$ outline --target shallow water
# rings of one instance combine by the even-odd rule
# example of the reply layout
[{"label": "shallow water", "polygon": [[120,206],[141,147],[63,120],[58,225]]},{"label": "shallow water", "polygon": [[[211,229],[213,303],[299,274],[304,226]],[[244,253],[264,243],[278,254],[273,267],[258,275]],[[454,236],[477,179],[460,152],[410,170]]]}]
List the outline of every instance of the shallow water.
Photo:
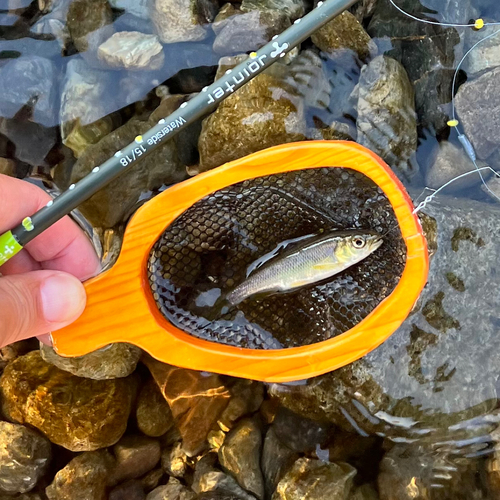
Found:
[{"label": "shallow water", "polygon": [[[499,420],[500,324],[497,257],[500,251],[500,203],[485,190],[476,174],[454,184],[423,211],[432,217],[428,239],[438,245],[432,259],[429,283],[411,317],[384,345],[359,361],[332,374],[295,384],[270,386],[269,391],[283,405],[304,416],[337,425],[337,435],[348,432],[384,438],[384,460],[377,445],[355,458],[339,455],[361,471],[359,482],[378,482],[379,498],[496,498],[499,493],[494,448]],[[378,152],[394,169],[416,201],[452,178],[475,167],[463,151],[456,131],[445,124],[451,118],[451,85],[456,65],[471,46],[496,28],[480,30],[426,25],[397,14],[387,0],[378,0],[375,10],[356,10],[374,44],[363,62],[352,52],[323,53],[306,40],[297,59],[269,71],[263,83],[252,83],[240,96],[206,121],[200,138],[201,121],[189,128],[145,166],[81,208],[100,238],[108,262],[114,260],[126,220],[137,207],[163,188],[196,173],[261,148],[293,140],[321,138],[354,138]],[[220,57],[244,51],[214,51],[215,33],[209,29],[204,40],[161,44],[164,58],[157,69],[115,70],[95,59],[97,46],[79,53],[75,26],[68,32],[67,15],[69,1],[0,0],[0,161],[0,172],[43,181],[52,192],[64,189],[148,126],[149,115],[162,103],[167,113],[214,79]],[[479,159],[500,171],[498,77],[495,68],[500,67],[500,34],[473,52],[465,61],[456,86],[471,85],[456,98],[458,118],[475,147]],[[466,23],[479,17],[500,23],[500,4],[495,0],[400,0],[398,4],[416,15],[443,22]],[[129,31],[156,33],[151,20],[113,8],[107,33]],[[401,79],[399,68],[363,65],[383,53],[402,63],[408,80]],[[379,74],[391,73],[392,77],[377,87]],[[498,185],[487,175],[490,188],[498,194]],[[94,145],[108,135],[108,147]],[[335,447],[330,443],[327,453],[335,460]],[[380,112],[381,103],[390,101],[390,107]],[[178,97],[165,98],[167,88]],[[318,443],[317,457],[326,456]],[[238,112],[248,120],[243,125]]]}]

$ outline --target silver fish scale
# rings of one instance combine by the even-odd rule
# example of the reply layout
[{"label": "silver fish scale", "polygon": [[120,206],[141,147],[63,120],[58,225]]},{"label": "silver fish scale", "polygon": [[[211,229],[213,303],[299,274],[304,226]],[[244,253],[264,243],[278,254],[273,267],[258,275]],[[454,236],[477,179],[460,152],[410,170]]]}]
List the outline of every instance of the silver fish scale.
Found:
[{"label": "silver fish scale", "polygon": [[[204,339],[247,348],[268,349],[306,345],[336,336],[351,328],[364,318],[394,289],[403,271],[406,257],[406,248],[399,231],[390,203],[378,187],[364,175],[344,168],[317,168],[267,176],[239,183],[218,191],[197,202],[172,223],[152,248],[148,263],[148,275],[152,293],[160,311],[173,324],[190,334]],[[358,264],[332,277],[328,282],[309,286],[291,293],[248,298],[227,312],[216,302],[212,308],[200,302],[200,296],[218,293],[224,296],[245,280],[248,268],[254,261],[271,251],[284,241],[321,231],[354,229],[388,231],[381,248]]]}]

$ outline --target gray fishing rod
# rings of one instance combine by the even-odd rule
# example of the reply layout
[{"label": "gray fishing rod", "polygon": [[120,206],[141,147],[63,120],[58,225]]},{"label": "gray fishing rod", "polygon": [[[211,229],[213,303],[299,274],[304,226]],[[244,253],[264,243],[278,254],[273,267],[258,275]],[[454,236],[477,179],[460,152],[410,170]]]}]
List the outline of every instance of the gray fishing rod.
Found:
[{"label": "gray fishing rod", "polygon": [[166,118],[160,120],[157,125],[141,136],[136,137],[134,142],[114,154],[114,156],[101,165],[96,167],[85,177],[33,215],[25,218],[20,225],[0,236],[0,266],[6,262],[16,254],[29,242],[74,209],[135,164],[139,160],[159,146],[176,135],[184,128],[212,110],[223,100],[282,57],[294,47],[309,37],[318,29],[359,0],[327,0],[319,3],[309,14],[295,21],[293,25],[256,52],[252,52],[246,60],[232,69],[227,70],[223,77],[201,91],[196,97],[182,104],[176,111]]}]

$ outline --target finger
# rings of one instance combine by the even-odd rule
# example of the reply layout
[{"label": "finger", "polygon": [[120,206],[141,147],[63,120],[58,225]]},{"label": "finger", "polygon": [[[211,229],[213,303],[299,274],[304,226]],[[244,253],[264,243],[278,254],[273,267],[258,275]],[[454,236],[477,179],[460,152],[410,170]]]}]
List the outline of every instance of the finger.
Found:
[{"label": "finger", "polygon": [[0,273],[4,275],[20,274],[42,269],[41,265],[31,256],[27,250],[23,249],[16,255],[4,264],[2,266],[0,269]]},{"label": "finger", "polygon": [[[39,262],[47,262],[46,267],[63,271],[69,272],[81,279],[85,279],[98,273],[100,268],[97,256],[90,241],[76,224],[68,217],[64,217],[28,244],[26,248],[33,258]],[[33,184],[6,176],[0,174],[0,233],[18,225],[27,216],[33,215],[37,211],[46,205],[51,198],[44,192]]]},{"label": "finger", "polygon": [[78,318],[84,310],[86,299],[84,287],[76,277],[57,271],[36,271],[25,274],[7,276],[0,278],[0,348],[16,341],[47,333],[66,326]]}]

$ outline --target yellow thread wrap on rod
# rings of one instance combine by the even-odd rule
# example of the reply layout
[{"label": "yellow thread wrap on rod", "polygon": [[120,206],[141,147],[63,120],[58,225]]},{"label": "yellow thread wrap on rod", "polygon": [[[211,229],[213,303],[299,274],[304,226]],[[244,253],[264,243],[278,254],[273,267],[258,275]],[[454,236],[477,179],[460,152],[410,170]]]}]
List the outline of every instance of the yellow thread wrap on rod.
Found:
[{"label": "yellow thread wrap on rod", "polygon": [[23,248],[17,241],[14,237],[11,231],[9,231],[0,236],[0,266],[4,264],[23,249]]}]

